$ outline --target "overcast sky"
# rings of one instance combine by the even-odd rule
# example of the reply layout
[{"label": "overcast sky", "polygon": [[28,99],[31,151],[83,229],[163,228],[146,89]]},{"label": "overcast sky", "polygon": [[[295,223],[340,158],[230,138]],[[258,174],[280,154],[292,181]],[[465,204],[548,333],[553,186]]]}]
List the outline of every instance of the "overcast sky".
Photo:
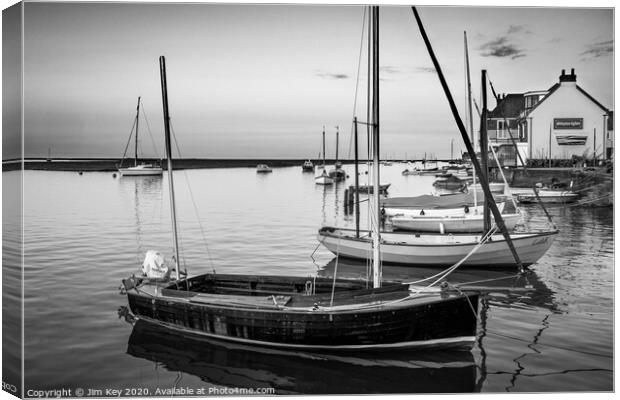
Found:
[{"label": "overcast sky", "polygon": [[[288,158],[316,157],[319,151],[322,126],[326,126],[328,137],[328,156],[333,156],[336,126],[341,126],[341,155],[348,155],[355,96],[364,9],[360,6],[164,4],[86,3],[25,3],[24,56],[25,157],[46,156],[50,147],[53,157],[121,157],[132,126],[137,96],[141,96],[160,157],[163,150],[163,131],[158,56],[166,55],[171,120],[184,157],[225,158]],[[613,108],[613,13],[611,9],[428,7],[418,9],[453,93],[465,115],[463,31],[468,33],[474,97],[479,100],[480,69],[486,68],[497,91],[507,93],[546,89],[556,83],[562,69],[576,68],[577,83],[608,108]],[[440,158],[450,156],[450,141],[455,138],[455,151],[464,148],[409,6],[381,7],[381,98],[382,156],[401,158],[433,153]],[[356,114],[363,119],[365,70],[362,66]],[[146,130],[141,128],[144,156],[156,155]]]}]

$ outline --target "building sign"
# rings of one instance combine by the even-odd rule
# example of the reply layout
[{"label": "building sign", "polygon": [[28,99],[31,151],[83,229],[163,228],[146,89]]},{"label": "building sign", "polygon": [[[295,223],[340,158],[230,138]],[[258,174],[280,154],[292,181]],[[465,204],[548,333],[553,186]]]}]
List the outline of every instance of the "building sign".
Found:
[{"label": "building sign", "polygon": [[559,136],[560,135],[556,136],[557,144],[560,145],[585,145],[587,140],[587,135],[563,135]]},{"label": "building sign", "polygon": [[583,129],[583,118],[554,118],[554,129],[558,130],[565,129]]}]

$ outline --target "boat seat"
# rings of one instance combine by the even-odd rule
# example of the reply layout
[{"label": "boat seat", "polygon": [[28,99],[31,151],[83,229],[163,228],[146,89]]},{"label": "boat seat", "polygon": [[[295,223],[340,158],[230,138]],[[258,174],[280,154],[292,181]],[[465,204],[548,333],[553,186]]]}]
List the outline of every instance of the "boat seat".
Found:
[{"label": "boat seat", "polygon": [[190,300],[191,303],[211,304],[229,304],[248,307],[259,308],[269,308],[278,309],[286,305],[291,300],[292,296],[267,296],[263,297],[257,296],[230,295],[218,294],[208,294],[200,293],[193,296]]}]

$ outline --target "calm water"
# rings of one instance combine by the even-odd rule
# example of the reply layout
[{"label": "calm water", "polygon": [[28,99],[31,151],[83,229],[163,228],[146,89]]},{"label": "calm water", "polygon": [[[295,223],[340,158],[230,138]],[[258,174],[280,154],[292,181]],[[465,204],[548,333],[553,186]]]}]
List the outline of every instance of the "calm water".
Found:
[{"label": "calm water", "polygon": [[[131,326],[116,311],[127,302],[118,292],[121,279],[136,271],[146,250],[155,249],[172,254],[166,178],[113,178],[111,173],[87,173],[26,171],[24,176],[25,204],[25,389],[86,388],[147,388],[152,395],[156,388],[208,387],[275,388],[277,393],[317,393],[609,391],[613,389],[613,223],[612,209],[554,208],[549,209],[561,233],[550,250],[527,277],[514,278],[514,271],[458,271],[450,280],[468,282],[494,279],[483,284],[531,289],[514,292],[495,290],[483,300],[478,342],[471,352],[460,352],[336,355],[277,352],[188,338],[142,324]],[[272,174],[257,175],[253,168],[175,171],[182,257],[191,275],[208,272],[316,275],[363,276],[366,265],[336,260],[330,252],[317,247],[316,230],[323,224],[353,225],[353,219],[343,213],[344,184],[326,188],[314,185],[314,175],[298,168],[276,168]],[[382,181],[391,183],[390,196],[430,193],[433,177],[401,176],[404,163],[384,168]],[[11,240],[4,242],[5,283],[20,276],[18,253],[9,251]],[[409,279],[434,272],[400,267],[385,267],[385,279]],[[546,220],[539,207],[523,209],[528,228],[543,227]],[[4,183],[18,183],[18,172],[3,173]],[[3,215],[5,227],[15,222],[9,215]]]}]

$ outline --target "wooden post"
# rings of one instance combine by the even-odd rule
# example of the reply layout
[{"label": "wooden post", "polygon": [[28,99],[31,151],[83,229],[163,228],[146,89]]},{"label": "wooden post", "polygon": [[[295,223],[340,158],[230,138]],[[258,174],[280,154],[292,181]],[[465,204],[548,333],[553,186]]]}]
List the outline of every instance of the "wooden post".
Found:
[{"label": "wooden post", "polygon": [[548,157],[549,159],[548,164],[548,168],[551,168],[551,160],[552,154],[551,150],[552,140],[552,125],[550,122],[549,137],[549,142]]},{"label": "wooden post", "polygon": [[596,156],[597,151],[596,142],[596,128],[594,128],[594,133],[593,131],[594,136],[594,140],[593,147],[594,145],[593,158],[593,162],[595,167],[596,167],[597,155]]}]

